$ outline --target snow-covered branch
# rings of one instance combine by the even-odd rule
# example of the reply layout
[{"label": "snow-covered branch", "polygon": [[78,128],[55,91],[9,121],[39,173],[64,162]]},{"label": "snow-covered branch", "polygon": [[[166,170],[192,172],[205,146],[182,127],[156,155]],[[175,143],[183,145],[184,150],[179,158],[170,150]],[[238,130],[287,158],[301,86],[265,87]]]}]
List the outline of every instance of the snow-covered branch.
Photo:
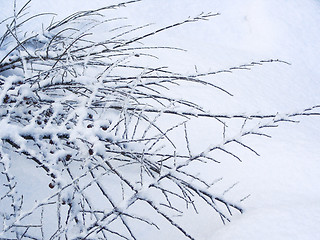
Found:
[{"label": "snow-covered branch", "polygon": [[[212,152],[223,152],[226,156],[242,161],[228,146],[234,143],[258,155],[255,150],[242,141],[248,135],[268,136],[263,130],[270,127],[276,127],[280,122],[293,121],[295,116],[314,116],[320,114],[318,106],[287,114],[211,113],[189,100],[176,98],[169,94],[171,86],[189,83],[211,87],[213,91],[221,91],[228,95],[232,94],[204,77],[225,73],[232,73],[236,70],[249,70],[254,67],[273,62],[278,64],[284,62],[277,59],[262,60],[211,72],[188,75],[173,72],[163,67],[147,67],[136,59],[152,57],[154,49],[177,50],[171,47],[141,47],[140,41],[164,31],[189,23],[208,19],[220,14],[205,13],[148,33],[139,34],[139,27],[128,31],[119,27],[109,33],[104,42],[94,40],[95,28],[107,22],[117,21],[121,18],[106,19],[102,13],[137,1],[125,2],[95,10],[77,12],[60,21],[53,22],[40,33],[26,32],[23,25],[44,14],[28,16],[26,10],[31,1],[27,2],[14,16],[1,23],[6,25],[6,30],[0,39],[0,123],[1,127],[0,162],[1,175],[0,206],[6,206],[0,208],[0,238],[63,239],[108,239],[111,235],[123,239],[138,239],[134,226],[139,223],[161,230],[157,218],[161,217],[189,239],[194,239],[173,216],[183,214],[185,208],[192,207],[197,213],[197,205],[202,202],[211,207],[224,222],[229,221],[234,213],[244,211],[239,201],[230,200],[212,190],[211,185],[200,175],[196,175],[191,171],[195,164],[219,163],[223,160],[214,158]],[[23,197],[15,186],[22,184],[16,180],[11,167],[14,157],[44,171],[49,183],[50,193],[45,199],[36,199],[35,205],[30,208],[24,207]],[[235,136],[226,136],[223,131],[220,144],[209,144],[200,151],[194,153],[188,123],[200,118],[214,119],[224,131],[228,120],[243,119],[243,126]],[[181,129],[183,133],[183,138],[171,137]],[[44,218],[45,211],[57,213],[50,218]],[[137,35],[132,38],[124,38],[128,33]],[[141,206],[151,211],[137,211]],[[180,143],[186,141],[182,148]]]}]

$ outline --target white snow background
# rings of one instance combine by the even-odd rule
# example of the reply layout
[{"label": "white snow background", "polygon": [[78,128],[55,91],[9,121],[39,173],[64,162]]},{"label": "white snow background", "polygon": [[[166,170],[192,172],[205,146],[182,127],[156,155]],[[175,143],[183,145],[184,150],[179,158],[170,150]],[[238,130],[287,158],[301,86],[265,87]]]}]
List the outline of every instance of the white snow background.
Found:
[{"label": "white snow background", "polygon": [[[156,28],[174,23],[203,12],[218,12],[222,14],[207,21],[188,24],[162,33],[145,41],[152,45],[164,45],[182,47],[188,52],[157,52],[160,64],[168,65],[181,72],[193,72],[195,64],[200,72],[209,70],[213,71],[265,59],[281,59],[291,64],[272,63],[256,67],[249,71],[243,70],[215,77],[216,83],[232,93],[233,97],[202,87],[198,89],[185,87],[177,89],[176,96],[186,96],[213,112],[222,113],[258,113],[294,112],[320,103],[320,0],[227,0],[223,1],[209,0],[196,1],[192,0],[145,0],[122,9],[117,13],[127,17],[134,26],[153,22]],[[267,131],[273,138],[254,138],[248,143],[260,154],[260,158],[246,150],[241,150],[242,163],[229,159],[211,168],[199,169],[200,173],[213,179],[224,178],[218,187],[222,193],[235,183],[239,183],[227,193],[236,200],[251,195],[243,203],[245,210],[244,214],[233,217],[231,222],[224,226],[213,212],[207,211],[205,207],[196,215],[187,212],[183,220],[189,231],[195,235],[197,239],[220,240],[236,239],[253,240],[257,239],[306,240],[320,239],[320,117],[302,117],[299,124],[281,124],[278,128]],[[103,6],[110,3],[102,0],[32,0],[30,12],[55,12],[61,18],[75,11],[91,9]],[[36,190],[37,182],[42,179],[29,172],[28,165],[20,168],[20,178],[30,182],[26,193],[33,195],[32,185]],[[195,131],[198,146],[210,144],[210,136],[201,134],[211,130],[208,122],[204,121]],[[175,232],[162,230],[156,235],[146,232],[141,234],[142,239],[179,239],[180,235]],[[1,19],[12,14],[13,1],[0,0],[0,13]],[[17,0],[17,4],[22,4],[22,0]]]}]

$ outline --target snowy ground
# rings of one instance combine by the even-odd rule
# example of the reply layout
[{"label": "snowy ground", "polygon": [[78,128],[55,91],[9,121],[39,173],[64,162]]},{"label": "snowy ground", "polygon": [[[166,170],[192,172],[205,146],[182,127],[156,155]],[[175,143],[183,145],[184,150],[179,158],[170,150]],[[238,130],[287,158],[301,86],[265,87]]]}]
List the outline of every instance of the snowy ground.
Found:
[{"label": "snowy ground", "polygon": [[[216,70],[263,59],[282,59],[292,65],[274,63],[256,67],[250,71],[241,71],[231,74],[220,75],[214,79],[221,86],[234,94],[233,98],[207,89],[189,89],[177,90],[176,95],[186,96],[214,112],[257,113],[294,112],[320,103],[320,69],[318,65],[320,58],[320,0],[243,0],[211,1],[173,0],[164,2],[159,0],[146,0],[121,10],[135,25],[153,22],[160,27],[203,12],[218,12],[222,14],[206,22],[199,22],[162,33],[155,38],[150,38],[146,42],[150,44],[177,46],[187,49],[188,53],[160,53],[160,64],[173,65],[175,69],[183,72],[194,71],[194,64],[201,71]],[[240,153],[244,161],[240,163],[229,159],[213,169],[205,169],[203,174],[225,177],[221,187],[222,192],[234,183],[239,182],[228,194],[239,199],[250,194],[249,198],[243,202],[246,210],[243,215],[234,217],[232,222],[224,226],[219,221],[204,210],[197,216],[186,216],[184,222],[199,239],[217,240],[240,239],[250,240],[261,239],[297,239],[301,240],[320,239],[320,231],[318,227],[320,222],[320,123],[319,117],[306,118],[298,124],[281,124],[279,128],[268,130],[273,139],[257,138],[250,140],[250,145],[262,155],[258,157],[248,151]],[[32,11],[54,12],[65,15],[74,11],[102,6],[105,2],[97,0],[82,1],[61,0],[49,1],[32,0]],[[0,4],[3,15],[10,15],[10,9],[6,0],[1,0]],[[173,233],[167,232],[152,239],[177,239]],[[207,143],[211,138],[201,138],[201,131],[205,132],[208,125],[199,130],[200,140],[199,145]],[[145,233],[145,239],[151,238]]]}]

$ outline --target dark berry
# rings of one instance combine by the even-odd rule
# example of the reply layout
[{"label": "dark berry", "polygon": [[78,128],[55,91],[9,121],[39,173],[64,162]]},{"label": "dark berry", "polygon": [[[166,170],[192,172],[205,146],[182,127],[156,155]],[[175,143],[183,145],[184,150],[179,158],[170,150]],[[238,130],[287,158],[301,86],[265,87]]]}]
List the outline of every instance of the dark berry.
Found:
[{"label": "dark berry", "polygon": [[67,154],[65,158],[66,161],[69,161],[71,159],[72,155],[71,154]]},{"label": "dark berry", "polygon": [[93,153],[93,149],[89,149],[88,153],[89,151],[89,155],[93,155],[94,151]]},{"label": "dark berry", "polygon": [[8,103],[9,101],[9,96],[7,95],[6,94],[3,100],[4,103]]}]

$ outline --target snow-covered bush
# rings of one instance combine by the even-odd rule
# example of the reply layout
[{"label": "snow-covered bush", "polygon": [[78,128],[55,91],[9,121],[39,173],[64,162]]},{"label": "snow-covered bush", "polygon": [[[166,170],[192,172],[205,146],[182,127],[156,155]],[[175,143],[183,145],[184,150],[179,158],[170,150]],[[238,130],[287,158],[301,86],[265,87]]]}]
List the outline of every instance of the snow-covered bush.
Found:
[{"label": "snow-covered bush", "polygon": [[[0,239],[139,239],[138,225],[160,228],[159,219],[162,218],[188,238],[193,239],[185,228],[176,220],[175,215],[182,215],[185,208],[192,207],[196,212],[198,203],[203,202],[211,207],[224,222],[235,212],[244,212],[239,202],[226,199],[213,191],[209,182],[200,175],[194,174],[193,168],[200,164],[218,163],[211,153],[221,152],[236,159],[241,160],[228,146],[234,143],[257,154],[241,140],[248,135],[268,136],[262,129],[276,127],[279,122],[288,121],[298,115],[317,115],[317,106],[291,114],[248,115],[244,114],[216,114],[205,111],[202,107],[185,99],[173,98],[169,87],[185,83],[206,86],[230,94],[206,78],[224,72],[245,69],[271,62],[282,62],[278,60],[259,61],[218,71],[188,75],[173,72],[163,67],[149,67],[144,59],[153,58],[154,50],[180,50],[167,47],[151,47],[140,44],[144,39],[180,25],[208,19],[219,14],[205,13],[148,33],[139,32],[143,27],[131,28],[121,25],[121,18],[106,18],[103,13],[138,1],[131,1],[95,10],[77,12],[60,21],[53,21],[40,32],[26,30],[25,25],[44,14],[29,16],[27,10],[30,0],[20,9],[15,9],[14,16],[1,22],[2,31],[0,41],[0,158]],[[221,142],[216,145],[209,144],[202,151],[194,153],[188,133],[188,122],[200,118],[210,118],[221,124]],[[19,181],[14,168],[18,160],[22,169],[26,163],[33,166],[35,175],[40,168],[45,174],[44,181],[38,183],[49,190],[45,197],[33,195],[33,206],[23,200],[31,197],[22,194],[20,188],[28,188],[28,183]],[[244,121],[239,132],[234,136],[225,136],[226,121],[237,118]],[[110,23],[113,27],[104,41],[96,40],[97,28]]]}]

